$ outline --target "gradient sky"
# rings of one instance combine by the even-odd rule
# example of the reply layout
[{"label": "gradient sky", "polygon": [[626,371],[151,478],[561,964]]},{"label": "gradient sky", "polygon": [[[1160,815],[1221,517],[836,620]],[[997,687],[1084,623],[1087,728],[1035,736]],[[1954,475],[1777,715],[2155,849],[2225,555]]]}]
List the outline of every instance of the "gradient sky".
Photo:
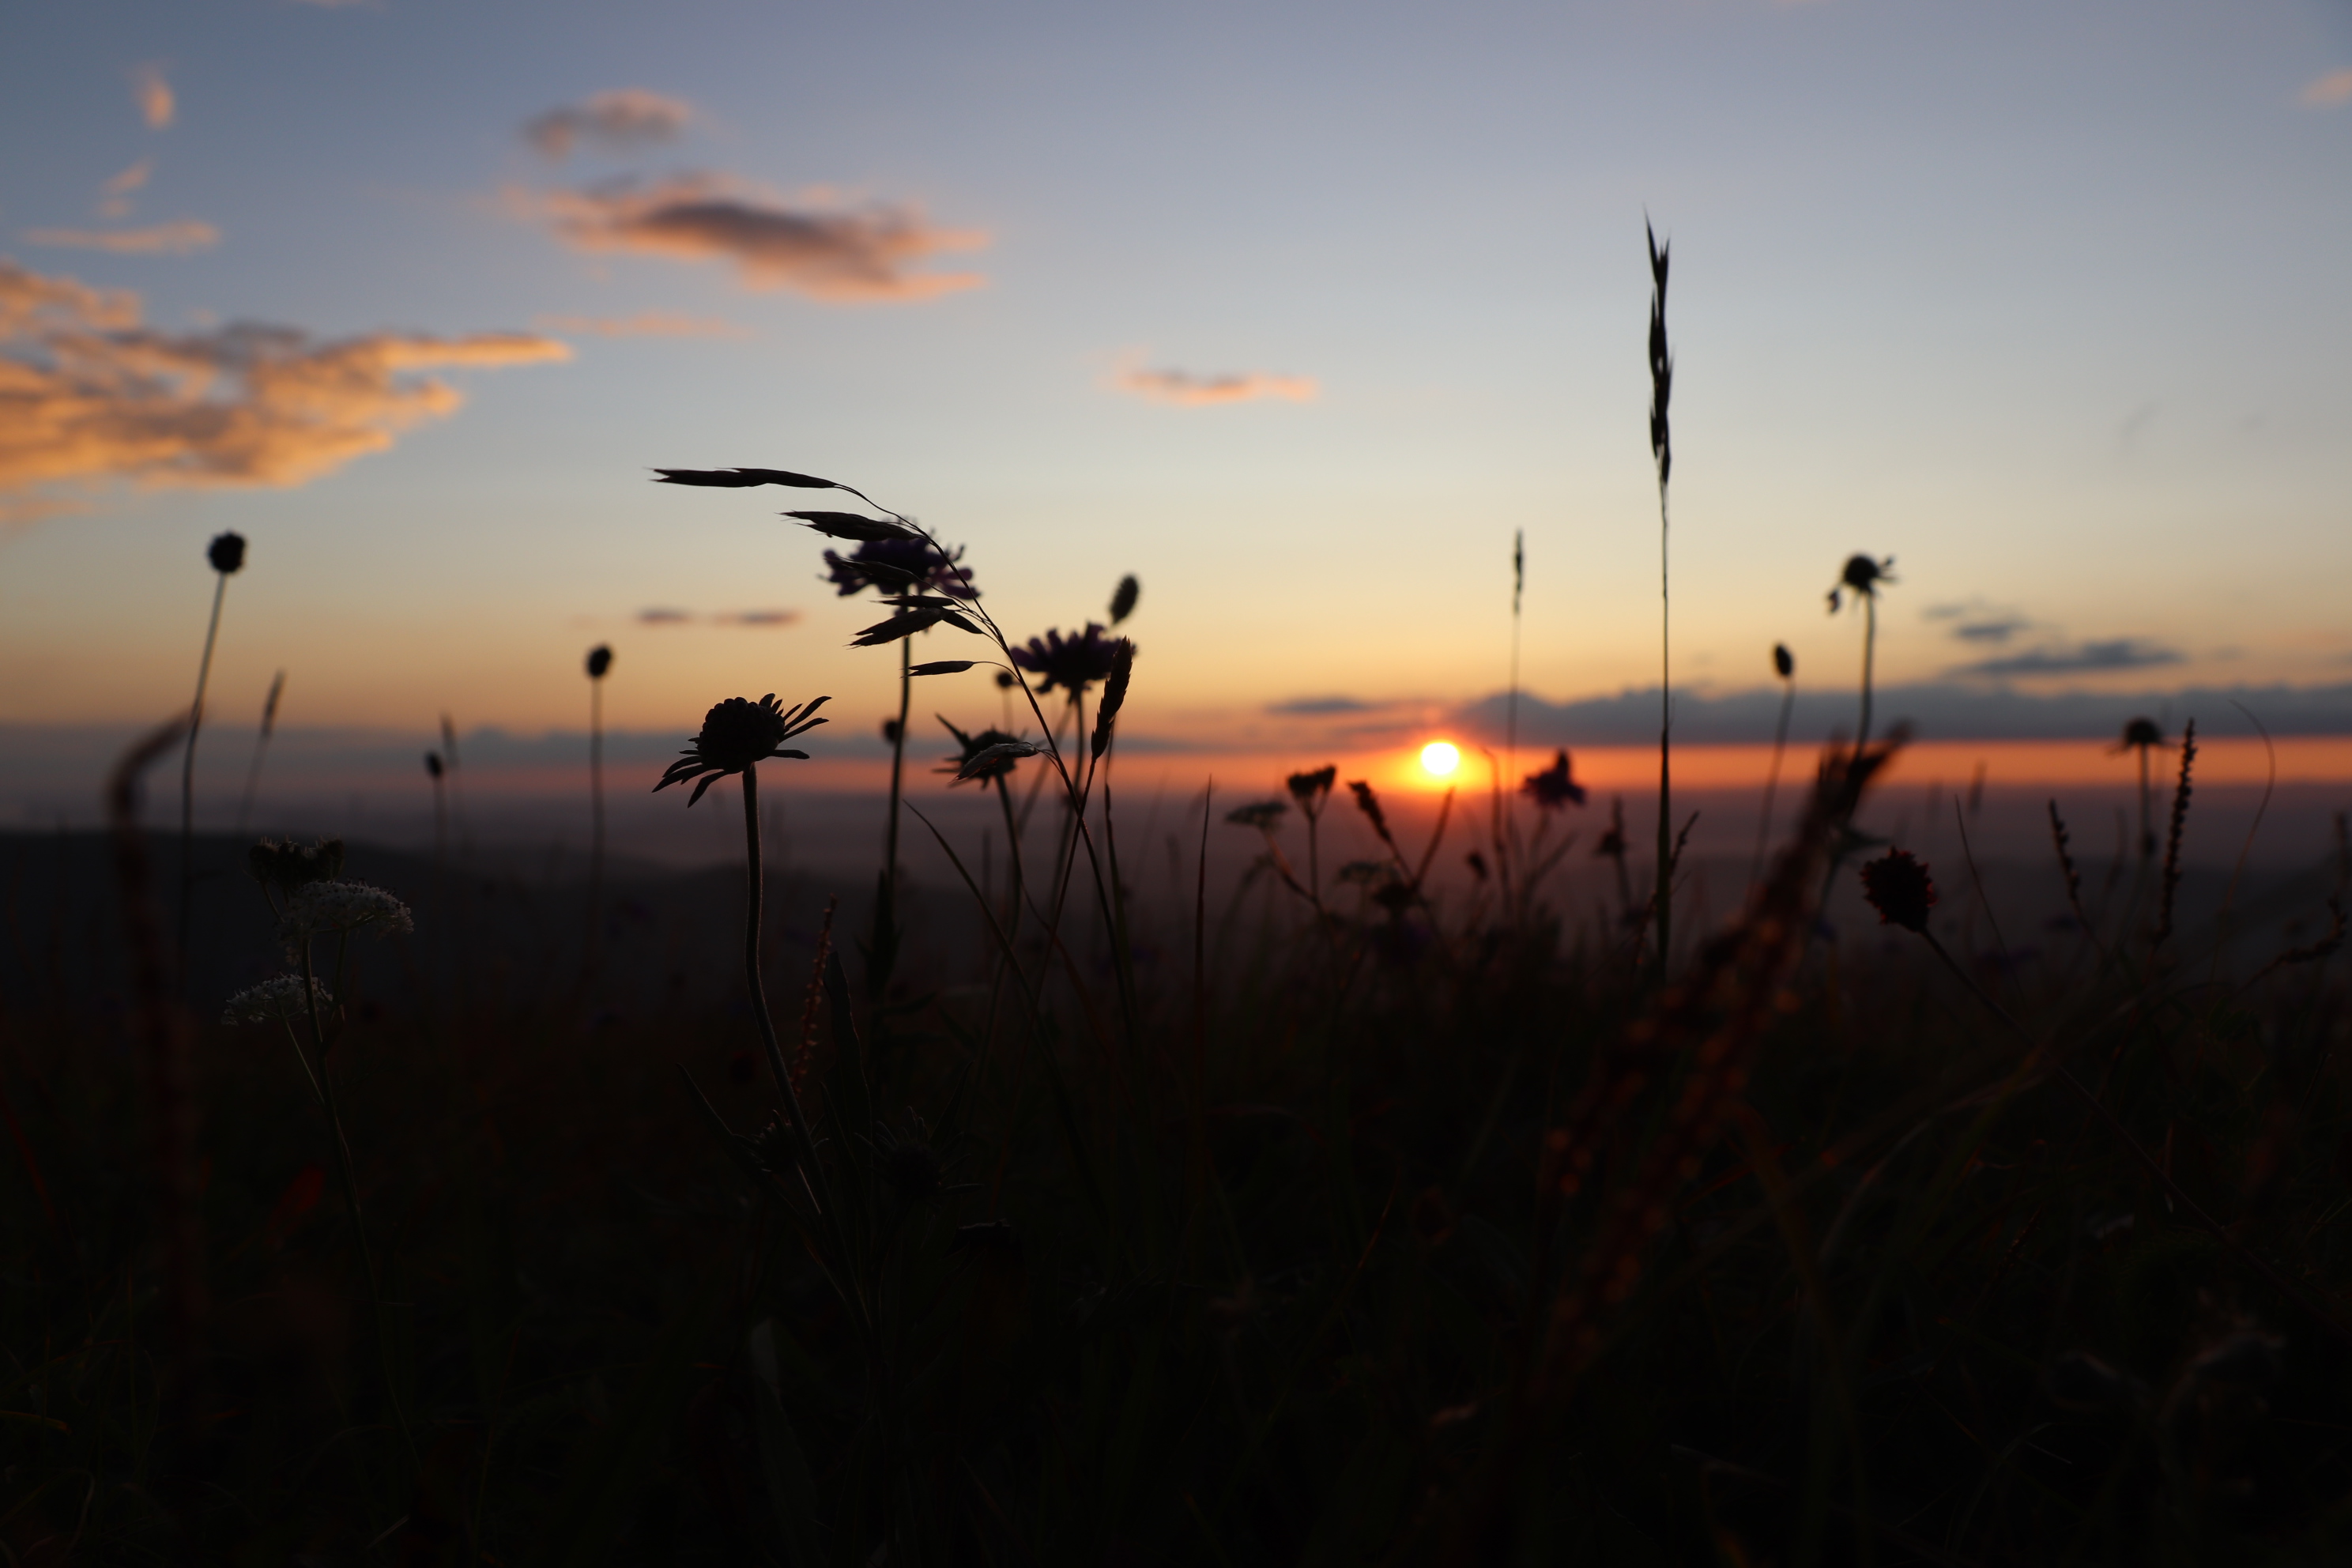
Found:
[{"label": "gradient sky", "polygon": [[[685,731],[717,697],[774,690],[883,711],[896,660],[842,647],[872,616],[817,583],[819,542],[774,518],[787,492],[656,489],[651,465],[794,467],[850,481],[962,542],[1001,621],[1023,633],[1097,616],[1121,572],[1142,576],[1136,725],[1209,740],[1302,697],[1458,703],[1505,682],[1511,532],[1528,531],[1527,685],[1561,701],[1655,681],[1657,515],[1646,434],[1644,209],[1673,241],[1676,683],[1721,690],[1762,684],[1776,637],[1823,684],[1851,680],[1861,628],[1822,600],[1847,552],[1894,555],[1880,669],[1893,682],[1988,664],[2022,689],[2340,682],[2352,677],[2352,6],[2336,0],[1510,4],[866,5],[26,0],[0,25],[0,721],[145,721],[184,702],[209,592],[203,542],[227,527],[250,537],[216,665],[220,701],[245,710],[284,667],[291,724],[578,726],[584,648],[614,643],[613,723]],[[996,707],[978,675],[925,695],[985,721]]]}]

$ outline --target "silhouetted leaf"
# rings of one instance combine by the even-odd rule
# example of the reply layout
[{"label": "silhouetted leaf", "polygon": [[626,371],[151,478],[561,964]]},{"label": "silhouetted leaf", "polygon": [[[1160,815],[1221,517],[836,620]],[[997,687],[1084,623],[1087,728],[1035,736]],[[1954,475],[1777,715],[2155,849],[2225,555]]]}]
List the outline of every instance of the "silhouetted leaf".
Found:
[{"label": "silhouetted leaf", "polygon": [[939,675],[967,672],[979,661],[970,660],[939,660],[914,665],[906,672],[911,676]]},{"label": "silhouetted leaf", "polygon": [[870,542],[887,540],[918,540],[923,536],[900,523],[853,513],[822,510],[791,510],[781,514],[802,521],[815,531],[832,537],[861,542]]},{"label": "silhouetted leaf", "polygon": [[718,488],[744,488],[770,484],[813,489],[841,489],[835,481],[785,470],[740,468],[730,469],[656,468],[659,478],[656,482]]},{"label": "silhouetted leaf", "polygon": [[876,647],[898,640],[930,627],[945,618],[947,612],[936,610],[918,610],[898,615],[862,630],[853,640],[851,647]]},{"label": "silhouetted leaf", "polygon": [[1023,742],[1006,742],[982,749],[966,761],[958,774],[960,780],[973,778],[1001,761],[1031,757],[1040,754],[1040,750],[1036,745]]}]

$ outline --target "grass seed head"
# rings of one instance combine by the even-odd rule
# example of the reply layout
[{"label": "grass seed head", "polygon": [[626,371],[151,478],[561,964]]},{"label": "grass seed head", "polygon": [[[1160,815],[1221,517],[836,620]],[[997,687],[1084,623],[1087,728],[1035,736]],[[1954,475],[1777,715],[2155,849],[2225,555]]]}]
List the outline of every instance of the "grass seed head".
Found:
[{"label": "grass seed head", "polygon": [[1784,680],[1793,678],[1795,664],[1792,653],[1785,644],[1775,642],[1772,656],[1775,673]]},{"label": "grass seed head", "polygon": [[607,675],[613,663],[613,652],[608,645],[600,644],[587,654],[585,668],[586,672],[592,679],[600,680]]}]

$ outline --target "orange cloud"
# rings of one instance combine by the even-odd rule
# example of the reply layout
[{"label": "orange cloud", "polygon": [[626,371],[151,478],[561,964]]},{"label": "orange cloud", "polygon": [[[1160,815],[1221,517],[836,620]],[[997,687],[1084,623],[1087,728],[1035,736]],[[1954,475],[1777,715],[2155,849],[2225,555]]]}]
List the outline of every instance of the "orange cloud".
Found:
[{"label": "orange cloud", "polygon": [[691,316],[652,309],[624,319],[542,314],[534,319],[534,325],[551,331],[614,337],[653,336],[740,338],[749,335],[749,330],[721,318]]},{"label": "orange cloud", "polygon": [[134,99],[148,127],[160,130],[171,126],[174,121],[176,110],[175,98],[160,65],[150,64],[140,68],[133,74]]},{"label": "orange cloud", "polygon": [[1152,400],[1189,407],[1272,398],[1306,402],[1315,400],[1320,388],[1314,378],[1252,372],[1203,376],[1178,370],[1129,369],[1118,374],[1112,384],[1118,389]]},{"label": "orange cloud", "polygon": [[2302,102],[2310,107],[2331,107],[2352,101],[2352,68],[2332,73],[2311,83],[2301,95]]},{"label": "orange cloud", "polygon": [[110,196],[122,195],[142,188],[147,184],[152,174],[152,160],[142,159],[105,182],[101,188],[104,194]]},{"label": "orange cloud", "polygon": [[484,333],[452,339],[386,332],[320,342],[298,329],[248,324],[180,335],[142,326],[135,294],[91,289],[71,279],[45,277],[0,258],[0,523],[21,522],[69,506],[78,496],[120,481],[149,489],[216,486],[292,486],[328,474],[360,455],[389,447],[398,433],[422,421],[450,416],[464,401],[459,390],[425,372],[565,361],[572,350],[559,340],[525,333]]},{"label": "orange cloud", "polygon": [[646,184],[626,182],[521,199],[523,208],[545,216],[562,239],[580,250],[633,252],[690,260],[733,261],[744,286],[757,289],[785,288],[832,303],[917,300],[982,284],[979,275],[911,272],[908,268],[938,252],[979,248],[989,243],[986,234],[934,227],[915,207],[885,204],[830,211],[793,209],[709,176],[687,175]]},{"label": "orange cloud", "polygon": [[23,236],[27,242],[47,247],[93,249],[120,254],[159,255],[183,255],[210,248],[219,242],[221,233],[214,225],[197,220],[180,220],[136,229],[110,230],[44,229],[28,231]]},{"label": "orange cloud", "polygon": [[697,116],[690,104],[641,89],[630,88],[596,94],[581,103],[564,106],[536,117],[524,127],[523,135],[541,154],[558,161],[568,156],[581,142],[590,142],[615,152],[674,141]]}]

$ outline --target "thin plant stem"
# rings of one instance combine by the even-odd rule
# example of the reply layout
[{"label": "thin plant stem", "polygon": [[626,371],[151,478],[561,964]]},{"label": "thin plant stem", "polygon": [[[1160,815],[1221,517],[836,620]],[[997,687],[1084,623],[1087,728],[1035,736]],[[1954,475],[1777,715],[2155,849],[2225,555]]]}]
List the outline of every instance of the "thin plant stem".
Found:
[{"label": "thin plant stem", "polygon": [[191,925],[194,879],[193,856],[193,773],[209,674],[220,623],[228,573],[216,573],[216,581],[184,749],[183,773],[181,784],[180,892],[175,948],[176,967],[185,981]]},{"label": "thin plant stem", "polygon": [[391,1327],[365,1226],[354,1163],[334,1093],[328,1059],[329,1044],[318,1002],[316,975],[310,942],[306,936],[299,943],[303,993],[318,1059],[310,1082],[329,1125],[341,1184],[352,1221],[354,1239],[375,1328],[381,1373],[413,1484],[422,1485],[424,1470],[398,1384]]},{"label": "thin plant stem", "polygon": [[236,834],[240,839],[247,830],[256,799],[266,753],[274,731],[274,725],[286,679],[285,671],[279,670],[275,674],[266,700],[261,721],[236,820]]},{"label": "thin plant stem", "polygon": [[1777,786],[1784,758],[1786,739],[1792,713],[1795,683],[1790,679],[1785,683],[1784,696],[1777,723],[1774,745],[1758,829],[1757,844],[1750,879],[1751,886],[1761,879],[1772,822]]},{"label": "thin plant stem", "polygon": [[588,887],[584,970],[592,973],[597,961],[602,924],[602,891],[605,849],[606,826],[602,774],[603,745],[602,722],[602,678],[591,677],[591,725],[589,756],[592,815],[592,837]]},{"label": "thin plant stem", "polygon": [[900,700],[893,734],[893,756],[886,832],[885,863],[876,912],[869,983],[870,994],[878,999],[887,988],[895,962],[897,943],[897,910],[899,868],[899,842],[906,735],[911,692],[911,637],[898,639],[901,651]]},{"label": "thin plant stem", "polygon": [[1865,634],[1860,699],[1860,712],[1855,753],[1858,757],[1868,742],[1872,720],[1875,636],[1876,630],[1876,595],[1865,592],[1864,595],[1865,606]]}]

